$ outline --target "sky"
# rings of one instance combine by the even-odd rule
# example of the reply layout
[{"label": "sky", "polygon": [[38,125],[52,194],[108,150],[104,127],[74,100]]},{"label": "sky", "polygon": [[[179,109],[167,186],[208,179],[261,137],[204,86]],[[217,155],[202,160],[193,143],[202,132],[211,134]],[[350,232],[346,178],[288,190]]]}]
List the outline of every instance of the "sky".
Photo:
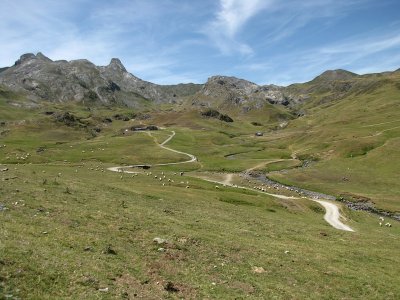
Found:
[{"label": "sky", "polygon": [[13,65],[21,54],[41,52],[53,60],[87,59],[98,65],[108,65],[112,57],[118,57],[129,72],[142,79],[160,84],[195,83],[205,83],[210,76],[219,75],[233,76],[261,84],[287,85],[292,83],[309,81],[326,70],[344,69],[360,74],[394,70],[400,68],[400,0],[194,0],[2,0],[0,15],[0,67]]}]

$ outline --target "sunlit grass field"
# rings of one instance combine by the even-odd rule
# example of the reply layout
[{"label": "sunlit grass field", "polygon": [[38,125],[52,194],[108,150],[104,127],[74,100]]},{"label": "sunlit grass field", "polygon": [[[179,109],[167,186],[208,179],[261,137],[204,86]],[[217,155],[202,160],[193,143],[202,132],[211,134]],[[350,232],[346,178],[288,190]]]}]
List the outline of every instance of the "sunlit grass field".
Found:
[{"label": "sunlit grass field", "polygon": [[[341,207],[346,223],[354,229],[353,233],[336,230],[323,220],[324,211],[319,205],[306,199],[282,200],[252,191],[219,185],[197,178],[199,174],[210,174],[217,177],[227,173],[239,173],[252,168],[282,182],[337,196],[346,195],[368,198],[379,208],[393,212],[399,211],[400,185],[397,176],[400,160],[398,148],[400,131],[398,94],[395,87],[387,87],[371,96],[359,95],[322,107],[312,107],[313,113],[288,122],[287,128],[278,129],[260,114],[256,116],[261,126],[251,125],[251,118],[236,116],[233,123],[203,118],[198,111],[188,109],[163,112],[150,109],[143,113],[150,116],[134,118],[128,121],[116,120],[113,115],[133,113],[129,108],[112,109],[77,105],[48,104],[44,107],[29,108],[12,105],[4,98],[0,98],[0,139],[0,252],[0,297],[14,299],[128,299],[136,297],[148,299],[172,298],[285,299],[396,299],[400,292],[398,275],[400,235],[399,222],[387,218],[393,227],[379,226],[378,216]],[[108,172],[107,167],[137,164],[154,164],[189,160],[187,156],[164,149],[158,146],[171,135],[173,130],[177,135],[165,146],[195,155],[198,161],[192,163],[136,170],[138,174]],[[80,120],[68,126],[43,111],[68,111]],[[162,130],[148,132],[133,132],[128,129],[137,124],[158,125]],[[265,133],[262,137],[255,137],[256,130]],[[159,245],[154,238],[165,239]],[[356,105],[362,100],[365,106]]]}]

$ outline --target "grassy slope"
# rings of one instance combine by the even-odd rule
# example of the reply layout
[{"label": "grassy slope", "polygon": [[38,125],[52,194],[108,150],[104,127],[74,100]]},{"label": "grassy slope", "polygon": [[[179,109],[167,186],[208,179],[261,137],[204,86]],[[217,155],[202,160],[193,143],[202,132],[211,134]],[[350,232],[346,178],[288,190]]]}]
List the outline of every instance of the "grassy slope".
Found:
[{"label": "grassy slope", "polygon": [[[395,77],[392,81],[367,94],[353,94],[340,101],[323,106],[317,106],[307,116],[292,122],[284,133],[272,135],[271,138],[285,144],[302,158],[312,157],[321,161],[306,169],[296,169],[284,174],[274,174],[272,177],[278,180],[328,192],[337,195],[345,193],[354,194],[355,199],[359,196],[370,198],[378,207],[393,211],[400,211],[400,203],[398,199],[400,192],[400,183],[396,175],[400,165],[400,158],[398,150],[400,139],[400,117],[399,78]],[[343,182],[343,178],[350,179]]]},{"label": "grassy slope", "polygon": [[[160,124],[171,122],[171,115],[175,116],[169,129],[177,131],[177,136],[167,146],[192,153],[200,157],[197,164],[162,168],[175,183],[165,187],[152,177],[143,174],[135,177],[100,171],[110,165],[185,160],[185,156],[169,152],[156,146],[153,139],[145,134],[121,135],[120,130],[141,121],[115,121],[104,127],[98,137],[93,138],[88,130],[69,127],[56,123],[39,112],[5,106],[10,111],[0,118],[9,122],[1,131],[10,131],[0,137],[6,148],[0,148],[0,158],[11,170],[0,173],[0,203],[9,209],[0,212],[0,296],[12,294],[16,297],[49,299],[60,298],[128,298],[136,295],[145,298],[232,298],[236,297],[265,298],[349,298],[394,299],[400,291],[395,266],[399,264],[399,228],[396,224],[391,228],[377,226],[377,217],[342,209],[356,233],[340,232],[330,227],[322,218],[323,213],[320,207],[308,201],[280,201],[248,191],[225,188],[215,189],[213,184],[187,176],[182,177],[173,175],[176,170],[240,171],[268,159],[287,159],[280,163],[284,168],[293,165],[290,155],[299,150],[310,149],[298,154],[321,156],[327,168],[340,167],[339,161],[349,159],[359,173],[347,183],[352,184],[363,178],[360,159],[366,159],[378,148],[365,155],[349,158],[346,151],[338,155],[329,154],[333,143],[323,147],[313,140],[333,136],[316,119],[306,118],[295,121],[285,130],[273,131],[261,138],[254,137],[254,131],[270,131],[269,125],[255,127],[247,121],[230,123],[200,118],[197,112],[158,114],[146,122]],[[116,113],[100,108],[90,111],[72,105],[67,110],[90,121]],[[311,187],[328,190],[330,181],[312,182],[323,173],[310,174],[321,164],[309,168]],[[396,138],[383,140],[386,155],[396,155]],[[355,126],[345,122],[347,130],[334,131],[341,138],[350,137]],[[152,241],[156,237],[166,238],[169,242],[162,253]],[[152,133],[161,142],[168,136],[169,130]],[[295,169],[287,178],[301,184],[305,184],[295,178]],[[165,291],[169,281],[179,292]],[[46,152],[35,153],[39,146],[46,146]],[[263,267],[264,273],[254,273],[254,267]],[[360,127],[363,134],[371,133],[369,127]],[[239,153],[234,159],[226,159],[225,155]],[[23,161],[15,157],[26,157],[27,152],[32,154]],[[97,289],[109,287],[107,294]],[[305,132],[309,127],[316,131],[310,134]],[[376,159],[387,159],[376,153]],[[383,176],[379,187],[387,181]],[[366,125],[380,121],[372,119]],[[390,131],[381,134],[386,138]],[[162,171],[152,170],[157,175]]]},{"label": "grassy slope", "polygon": [[[400,292],[395,265],[400,263],[397,251],[399,244],[399,227],[389,228],[376,226],[377,221],[366,214],[346,211],[357,233],[351,234],[335,230],[323,221],[321,210],[306,201],[283,203],[265,196],[229,189],[214,190],[213,184],[183,176],[184,184],[179,183],[182,177],[167,173],[176,182],[164,188],[158,181],[147,175],[129,176],[92,170],[97,164],[86,163],[82,168],[71,165],[21,165],[3,174],[2,178],[17,177],[3,182],[1,189],[2,202],[9,210],[1,212],[1,293],[24,298],[52,299],[57,298],[112,298],[135,294],[147,298],[167,297],[204,298],[262,297],[295,298],[394,298]],[[156,237],[166,238],[169,242],[162,253],[152,241]],[[180,292],[174,293],[163,290],[170,281]],[[253,273],[253,267],[264,267],[265,273]],[[109,287],[109,293],[102,293],[97,289]],[[108,247],[115,251],[116,255],[108,253]],[[185,189],[187,180],[191,188]]]}]

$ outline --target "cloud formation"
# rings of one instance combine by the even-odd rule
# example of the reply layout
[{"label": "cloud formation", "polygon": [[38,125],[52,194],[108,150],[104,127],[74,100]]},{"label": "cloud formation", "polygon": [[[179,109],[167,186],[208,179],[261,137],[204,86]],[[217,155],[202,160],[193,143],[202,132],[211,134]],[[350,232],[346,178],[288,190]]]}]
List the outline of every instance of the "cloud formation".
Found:
[{"label": "cloud formation", "polygon": [[236,35],[249,19],[269,6],[274,1],[270,0],[248,0],[244,1],[238,0],[220,0],[220,6],[219,11],[215,14],[215,19],[206,24],[202,32],[209,37],[212,42],[214,42],[221,52],[225,54],[231,54],[237,52],[244,54],[251,54],[253,51],[250,46],[245,43],[240,42],[236,39]]},{"label": "cloud formation", "polygon": [[382,1],[366,0],[201,0],[162,0],[73,0],[65,1],[43,0],[3,0],[0,12],[0,35],[3,39],[0,54],[0,66],[10,66],[22,53],[39,51],[53,59],[71,59],[86,58],[98,65],[107,65],[112,57],[119,57],[128,70],[140,78],[158,83],[167,84],[192,81],[199,83],[216,74],[237,76],[259,83],[285,84],[309,80],[327,69],[342,68],[357,72],[381,71],[400,68],[400,24],[397,13],[400,9],[400,2],[393,0]]}]

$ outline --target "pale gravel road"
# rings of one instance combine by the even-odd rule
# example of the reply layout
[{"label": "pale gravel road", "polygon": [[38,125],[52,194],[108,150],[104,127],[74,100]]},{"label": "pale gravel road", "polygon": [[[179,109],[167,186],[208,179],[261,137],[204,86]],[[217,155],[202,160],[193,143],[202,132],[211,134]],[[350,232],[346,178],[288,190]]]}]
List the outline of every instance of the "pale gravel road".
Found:
[{"label": "pale gravel road", "polygon": [[[324,216],[325,221],[333,227],[339,230],[348,231],[353,232],[354,230],[350,227],[342,223],[340,219],[343,218],[340,213],[337,205],[331,202],[323,200],[318,200],[307,198],[308,199],[316,202],[323,206],[326,212]],[[194,155],[173,149],[165,146],[175,135],[175,131],[172,131],[172,134],[164,141],[160,144],[157,144],[163,149],[188,156],[190,159],[185,161],[159,164],[155,164],[150,166],[161,166],[174,165],[194,162],[198,160]],[[225,181],[221,182],[213,180],[202,178],[203,180],[219,184],[236,188],[252,190],[258,192],[277,198],[282,199],[301,199],[296,197],[295,197],[269,193],[260,191],[245,187],[238,186],[230,183],[233,175],[228,175]],[[132,168],[138,165],[132,165],[130,166],[121,166],[111,167],[107,169],[110,171],[116,172],[131,173],[139,173],[135,171],[124,170],[127,168]],[[148,133],[150,136],[152,134]]]},{"label": "pale gravel road", "polygon": [[324,216],[324,219],[332,226],[337,229],[343,230],[345,231],[349,231],[353,232],[354,230],[350,227],[344,224],[340,221],[340,217],[341,217],[338,206],[330,202],[322,200],[317,200],[311,199],[311,200],[316,202],[323,206],[325,208],[326,212]]}]

